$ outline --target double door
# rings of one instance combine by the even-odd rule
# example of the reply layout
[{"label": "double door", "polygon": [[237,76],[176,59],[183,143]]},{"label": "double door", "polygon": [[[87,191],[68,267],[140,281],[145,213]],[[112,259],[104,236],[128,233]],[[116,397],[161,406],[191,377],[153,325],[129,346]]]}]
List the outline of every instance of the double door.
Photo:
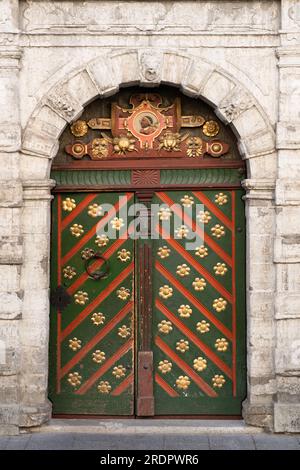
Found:
[{"label": "double door", "polygon": [[239,415],[245,394],[245,227],[242,190],[213,190],[159,191],[145,196],[131,192],[59,193],[55,195],[52,211],[50,344],[49,388],[54,414],[124,416],[183,415]]}]

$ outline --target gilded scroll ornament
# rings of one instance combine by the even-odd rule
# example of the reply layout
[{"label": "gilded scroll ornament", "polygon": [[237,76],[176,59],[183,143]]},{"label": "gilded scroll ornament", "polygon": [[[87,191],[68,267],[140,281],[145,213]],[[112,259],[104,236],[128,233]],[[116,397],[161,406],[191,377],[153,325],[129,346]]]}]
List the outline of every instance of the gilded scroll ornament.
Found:
[{"label": "gilded scroll ornament", "polygon": [[83,120],[79,120],[75,122],[70,126],[71,132],[75,137],[81,137],[87,134],[88,130],[88,128],[87,123]]},{"label": "gilded scroll ornament", "polygon": [[100,159],[99,160],[107,158],[109,150],[109,144],[106,138],[94,138],[91,144],[91,154],[93,159],[96,160]]},{"label": "gilded scroll ornament", "polygon": [[75,337],[69,340],[69,348],[73,350],[74,351],[76,351],[80,349],[82,344],[82,341],[76,337]]},{"label": "gilded scroll ornament", "polygon": [[165,374],[170,372],[172,368],[172,363],[167,360],[164,360],[159,362],[158,369],[162,374]]},{"label": "gilded scroll ornament", "polygon": [[113,146],[114,152],[120,155],[125,155],[127,151],[128,152],[136,151],[137,150],[135,146],[136,141],[129,132],[126,136],[124,135],[116,137],[113,140]]},{"label": "gilded scroll ornament", "polygon": [[158,324],[158,328],[159,332],[165,334],[169,334],[173,329],[171,321],[163,320]]},{"label": "gilded scroll ornament", "polygon": [[203,141],[200,137],[194,136],[195,137],[190,137],[187,141],[187,156],[190,157],[194,158],[196,157],[200,157],[204,154],[204,150]]},{"label": "gilded scroll ornament", "polygon": [[173,288],[167,285],[163,285],[165,286],[161,286],[159,290],[159,296],[163,298],[163,299],[167,299],[171,297],[172,297],[173,293]]},{"label": "gilded scroll ornament", "polygon": [[221,312],[225,310],[228,302],[221,297],[216,299],[213,302],[213,307],[217,312]]},{"label": "gilded scroll ornament", "polygon": [[105,317],[103,313],[99,312],[95,312],[91,317],[91,320],[94,325],[98,326],[104,323],[105,319]]},{"label": "gilded scroll ornament", "polygon": [[82,376],[77,372],[73,372],[75,373],[69,373],[68,376],[68,381],[72,387],[76,387],[80,385],[81,384]]},{"label": "gilded scroll ornament", "polygon": [[76,207],[76,203],[74,199],[68,197],[62,201],[62,206],[64,211],[66,211],[70,212]]},{"label": "gilded scroll ornament", "polygon": [[104,394],[109,394],[111,390],[111,386],[109,382],[107,381],[100,381],[97,387],[99,393]]},{"label": "gilded scroll ornament", "polygon": [[182,135],[178,133],[174,133],[170,131],[166,131],[160,138],[159,136],[159,141],[160,143],[158,147],[159,150],[165,150],[169,152],[174,151],[178,152],[179,150],[180,152],[180,145],[188,136],[188,134]]},{"label": "gilded scroll ornament", "polygon": [[203,126],[203,131],[204,135],[209,136],[207,137],[212,137],[216,136],[219,132],[220,128],[217,122],[212,120],[208,121],[207,120]]},{"label": "gilded scroll ornament", "polygon": [[181,376],[183,375],[179,376],[177,380],[176,381],[177,388],[184,390],[188,389],[189,386],[191,382],[190,381],[188,376]]},{"label": "gilded scroll ornament", "polygon": [[96,350],[92,355],[92,360],[97,363],[100,364],[105,361],[106,357],[106,356],[105,352],[100,350]]}]

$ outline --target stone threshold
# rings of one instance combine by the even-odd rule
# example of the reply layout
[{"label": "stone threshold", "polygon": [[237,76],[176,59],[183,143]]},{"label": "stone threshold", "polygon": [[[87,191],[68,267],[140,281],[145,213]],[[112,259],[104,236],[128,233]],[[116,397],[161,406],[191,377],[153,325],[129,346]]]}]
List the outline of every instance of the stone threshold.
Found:
[{"label": "stone threshold", "polygon": [[184,434],[192,435],[209,434],[255,434],[265,432],[262,428],[250,426],[246,425],[243,420],[238,421],[234,420],[205,420],[167,419],[133,419],[115,420],[109,419],[105,420],[89,419],[53,419],[48,423],[39,427],[23,429],[19,432],[28,433],[78,433],[101,434]]}]

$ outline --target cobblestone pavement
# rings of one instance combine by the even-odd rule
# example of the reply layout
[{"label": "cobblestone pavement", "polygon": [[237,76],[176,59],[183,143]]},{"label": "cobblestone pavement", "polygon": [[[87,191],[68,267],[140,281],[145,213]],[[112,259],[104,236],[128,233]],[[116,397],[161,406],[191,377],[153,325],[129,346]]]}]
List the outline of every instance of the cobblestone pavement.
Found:
[{"label": "cobblestone pavement", "polygon": [[111,434],[87,433],[52,433],[42,433],[24,434],[8,437],[0,436],[0,450],[72,450],[76,449],[81,450],[155,450],[238,450],[300,450],[300,436],[284,435],[272,435],[264,433],[236,435],[237,434],[203,434],[193,435],[165,433],[154,435],[138,433],[133,433],[130,435],[119,434],[115,433]]}]

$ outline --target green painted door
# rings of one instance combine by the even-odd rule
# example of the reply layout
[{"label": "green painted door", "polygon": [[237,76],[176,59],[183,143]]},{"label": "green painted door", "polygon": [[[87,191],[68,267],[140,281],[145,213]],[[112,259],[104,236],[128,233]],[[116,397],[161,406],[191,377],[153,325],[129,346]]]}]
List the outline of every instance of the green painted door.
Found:
[{"label": "green painted door", "polygon": [[[50,396],[55,414],[133,415],[134,411],[134,329],[133,306],[134,241],[128,234],[126,220],[127,206],[134,202],[134,193],[66,193],[56,195],[53,203],[52,220],[51,273],[50,385]],[[125,217],[121,214],[125,209]]]},{"label": "green painted door", "polygon": [[[153,281],[153,343],[155,380],[154,391],[155,413],[159,415],[195,415],[199,414],[212,415],[232,415],[241,414],[241,403],[245,396],[245,229],[244,209],[241,190],[206,190],[204,191],[178,191],[156,192],[155,203],[163,205],[156,228],[161,237],[153,245],[154,270]],[[192,231],[197,236],[196,243],[191,243]],[[185,209],[186,217],[182,220],[182,209]],[[168,223],[170,223],[170,236],[168,232]]]}]

